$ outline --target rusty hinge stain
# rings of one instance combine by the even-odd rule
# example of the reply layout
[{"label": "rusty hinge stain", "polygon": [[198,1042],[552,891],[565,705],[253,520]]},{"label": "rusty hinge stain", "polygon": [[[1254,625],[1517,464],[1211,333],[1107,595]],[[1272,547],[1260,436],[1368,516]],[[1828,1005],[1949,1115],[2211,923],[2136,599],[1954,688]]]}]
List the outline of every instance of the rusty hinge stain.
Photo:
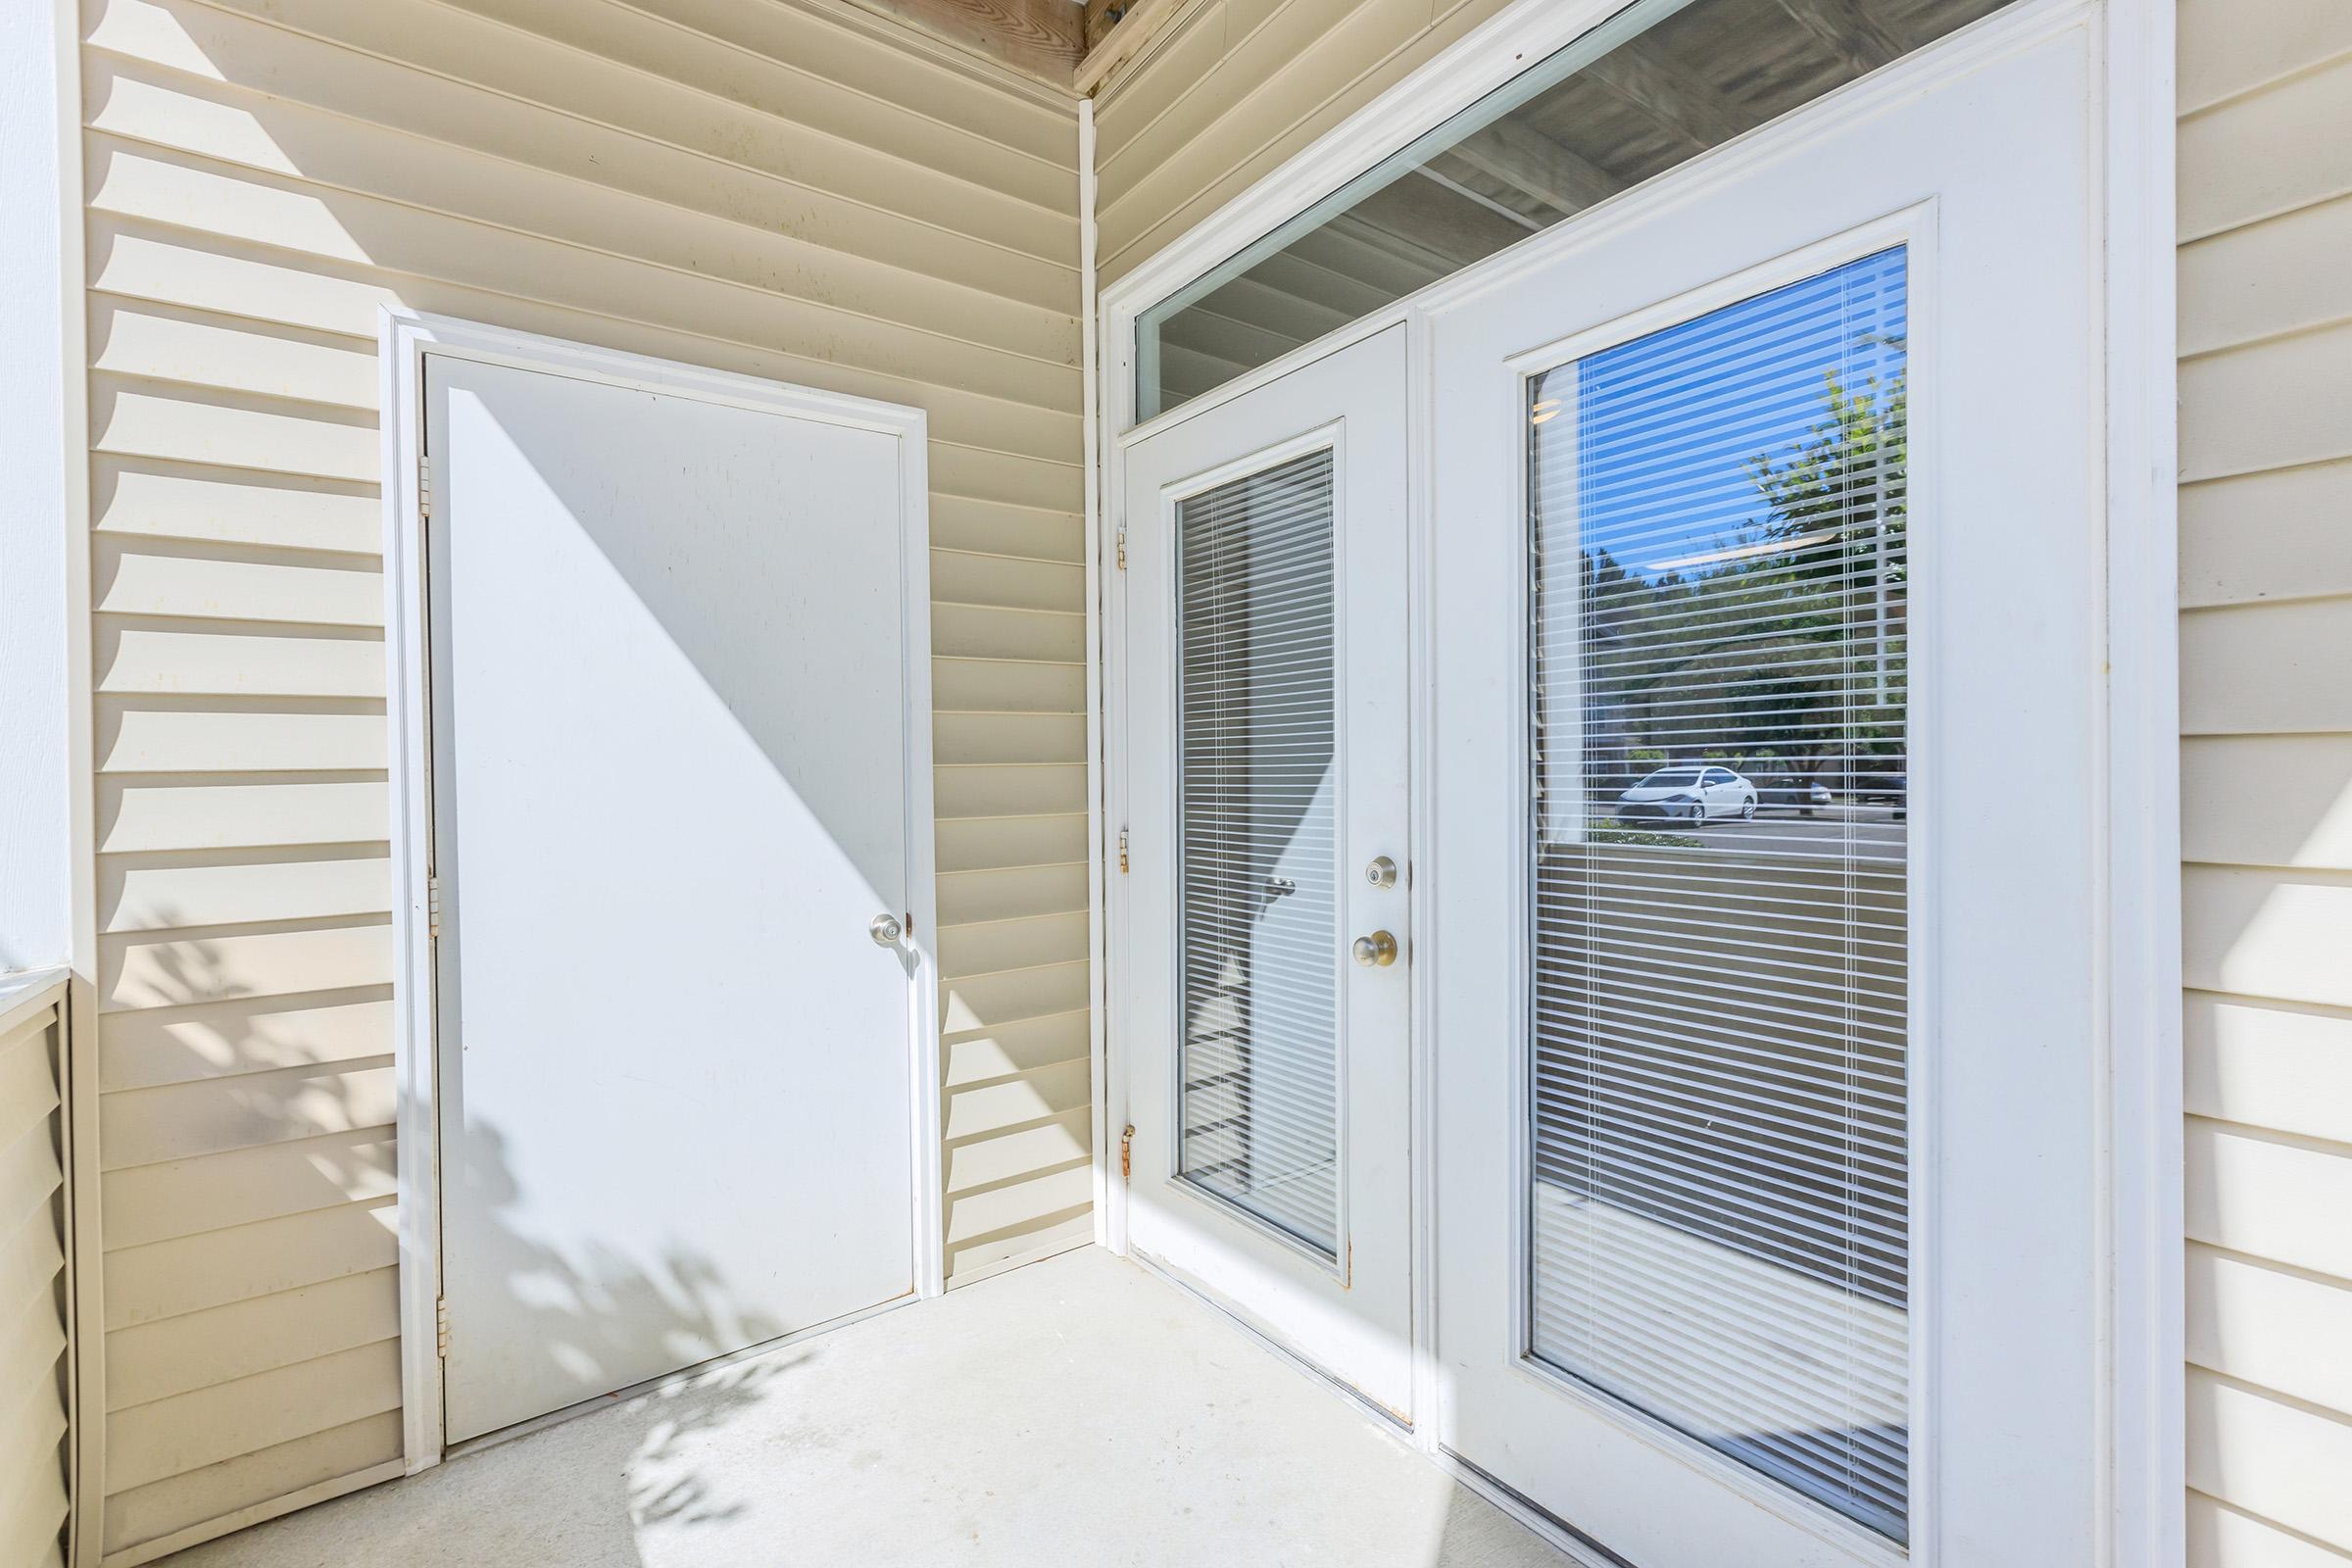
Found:
[{"label": "rusty hinge stain", "polygon": [[445,1359],[448,1355],[450,1341],[450,1322],[446,1298],[436,1296],[436,1349],[439,1356]]},{"label": "rusty hinge stain", "polygon": [[1116,568],[1125,571],[1128,567],[1127,545],[1127,534],[1123,528],[1116,534]]},{"label": "rusty hinge stain", "polygon": [[1118,868],[1121,873],[1127,873],[1130,869],[1130,852],[1129,829],[1122,827],[1119,833],[1117,846],[1118,858]]},{"label": "rusty hinge stain", "polygon": [[1132,1167],[1132,1143],[1135,1132],[1134,1124],[1130,1123],[1125,1126],[1122,1134],[1120,1146],[1120,1172],[1122,1183],[1130,1182]]}]

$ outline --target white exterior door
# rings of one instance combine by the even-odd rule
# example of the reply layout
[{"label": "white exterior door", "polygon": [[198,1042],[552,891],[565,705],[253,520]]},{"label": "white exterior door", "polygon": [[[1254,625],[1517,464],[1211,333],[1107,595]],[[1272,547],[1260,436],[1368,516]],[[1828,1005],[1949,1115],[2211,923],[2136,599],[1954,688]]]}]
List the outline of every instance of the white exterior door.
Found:
[{"label": "white exterior door", "polygon": [[906,536],[900,433],[444,355],[425,360],[433,809],[444,1292],[447,1299],[446,1436],[457,1442],[908,1294],[915,1286],[913,1062],[927,930],[880,943],[868,923],[927,908],[923,725],[907,709],[926,639],[906,610],[921,548]]},{"label": "white exterior door", "polygon": [[[1953,1568],[2092,1561],[2099,1510],[2098,1113],[2102,451],[2095,28],[2082,15],[1985,50],[1956,74],[1886,77],[1818,104],[1731,157],[1434,316],[1434,839],[1422,852],[1433,878],[1439,1428],[1443,1446],[1642,1568],[1767,1568],[1914,1560]],[[1713,789],[1704,825],[1622,814],[1627,787],[1658,767],[1821,777],[1835,796],[1818,813]]]},{"label": "white exterior door", "polygon": [[1126,451],[1123,773],[1131,872],[1124,878],[1119,1016],[1132,1142],[1126,1211],[1128,1243],[1400,1419],[1410,1419],[1408,893],[1404,340],[1394,328],[1138,441]]}]

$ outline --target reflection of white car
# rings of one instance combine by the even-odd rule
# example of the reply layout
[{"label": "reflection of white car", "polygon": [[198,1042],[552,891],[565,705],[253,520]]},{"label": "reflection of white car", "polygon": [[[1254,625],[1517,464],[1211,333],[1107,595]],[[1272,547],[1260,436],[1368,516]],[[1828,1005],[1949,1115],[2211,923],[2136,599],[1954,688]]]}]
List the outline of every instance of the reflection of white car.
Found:
[{"label": "reflection of white car", "polygon": [[1752,782],[1723,766],[1681,765],[1658,769],[1619,796],[1618,815],[1627,819],[1646,818],[1698,824],[1725,817],[1754,818],[1760,794]]}]

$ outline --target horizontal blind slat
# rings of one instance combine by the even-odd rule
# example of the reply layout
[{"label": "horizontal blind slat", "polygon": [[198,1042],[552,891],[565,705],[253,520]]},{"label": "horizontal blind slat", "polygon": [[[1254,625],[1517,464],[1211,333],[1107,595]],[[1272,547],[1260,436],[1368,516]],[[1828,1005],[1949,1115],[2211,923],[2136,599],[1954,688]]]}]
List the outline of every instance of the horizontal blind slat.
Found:
[{"label": "horizontal blind slat", "polygon": [[[1904,768],[1908,586],[1902,408],[1907,272],[1899,249],[1856,262],[1547,370],[1529,387],[1534,961],[1530,982],[1533,1352],[1898,1541],[1907,1531],[1910,1200],[1909,908]],[[1755,779],[1790,776],[1833,793],[1768,795]]]},{"label": "horizontal blind slat", "polygon": [[1322,449],[1181,501],[1176,508],[1178,706],[1180,1170],[1189,1181],[1333,1255],[1337,1247],[1338,1063],[1336,1057],[1337,823],[1334,808],[1336,650],[1332,452]]}]

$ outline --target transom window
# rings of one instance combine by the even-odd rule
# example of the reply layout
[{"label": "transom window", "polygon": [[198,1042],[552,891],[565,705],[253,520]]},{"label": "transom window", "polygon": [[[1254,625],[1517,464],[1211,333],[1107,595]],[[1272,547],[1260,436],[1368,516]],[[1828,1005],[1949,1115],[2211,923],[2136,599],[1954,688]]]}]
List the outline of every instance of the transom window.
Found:
[{"label": "transom window", "polygon": [[1687,162],[2000,8],[2010,0],[1640,0],[1141,315],[1135,326],[1136,416],[1146,420]]}]

